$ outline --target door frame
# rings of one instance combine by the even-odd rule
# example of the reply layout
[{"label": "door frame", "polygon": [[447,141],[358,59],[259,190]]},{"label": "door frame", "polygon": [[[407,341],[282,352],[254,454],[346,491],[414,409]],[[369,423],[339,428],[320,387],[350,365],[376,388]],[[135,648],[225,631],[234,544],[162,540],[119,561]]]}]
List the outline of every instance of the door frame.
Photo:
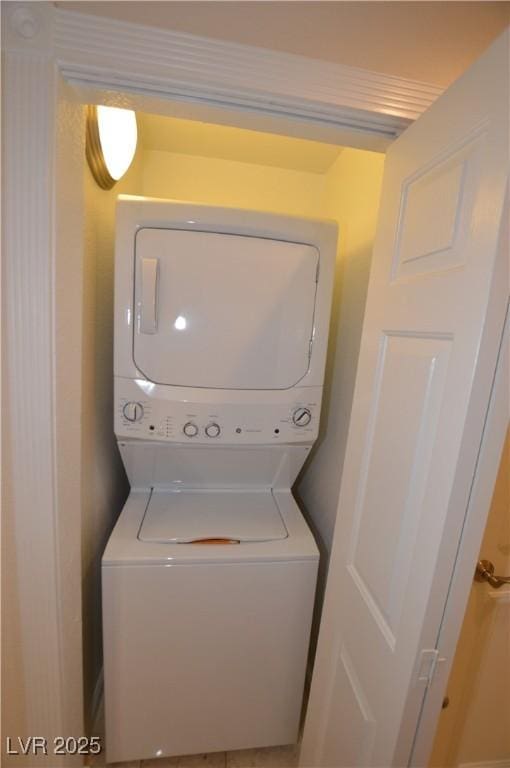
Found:
[{"label": "door frame", "polygon": [[[9,193],[4,206],[4,253],[3,308],[8,339],[4,384],[9,403],[7,422],[10,498],[14,522],[14,553],[19,592],[22,664],[25,690],[31,691],[26,716],[27,733],[82,735],[83,731],[81,656],[80,573],[75,573],[80,559],[80,484],[66,490],[59,480],[63,470],[80,473],[80,435],[66,437],[66,425],[80,416],[80,381],[74,380],[72,397],[63,401],[56,385],[62,339],[63,308],[69,299],[64,285],[66,249],[72,248],[79,259],[82,245],[74,243],[83,213],[82,193],[70,194],[73,180],[77,187],[84,155],[77,156],[68,133],[81,124],[76,114],[85,101],[99,102],[381,151],[439,96],[441,88],[405,79],[291,55],[57,9],[47,3],[9,3],[3,4],[4,98],[4,184]],[[63,104],[75,100],[77,110],[62,114]],[[79,274],[73,284],[77,297],[81,284]],[[75,339],[75,354],[80,354],[79,340]],[[60,764],[76,762],[72,757]]]},{"label": "door frame", "polygon": [[271,131],[381,151],[440,95],[442,88],[417,81],[295,55],[178,32],[158,29],[54,8],[50,20],[54,60],[63,79],[91,92],[100,91],[103,101],[126,106],[133,104],[147,112],[156,105],[158,113],[165,110],[165,102],[171,102],[168,109],[171,114]]}]

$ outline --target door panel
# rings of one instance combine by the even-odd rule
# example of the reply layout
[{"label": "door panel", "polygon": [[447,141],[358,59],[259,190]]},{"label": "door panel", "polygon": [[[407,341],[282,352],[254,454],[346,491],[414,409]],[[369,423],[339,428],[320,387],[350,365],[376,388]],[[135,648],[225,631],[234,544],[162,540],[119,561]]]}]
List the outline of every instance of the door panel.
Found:
[{"label": "door panel", "polygon": [[[406,720],[409,756],[412,738],[406,712],[416,710],[415,727],[429,676],[417,673],[421,658],[420,640],[437,570],[439,552],[448,538],[453,546],[459,540],[476,459],[467,467],[462,449],[471,402],[495,270],[499,269],[497,245],[508,169],[508,32],[455,84],[393,144],[388,152],[353,404],[324,607],[301,756],[301,766],[390,766],[402,763],[401,730]],[[453,561],[433,599],[445,603]],[[492,374],[489,370],[484,391],[476,391],[488,404]],[[505,306],[507,285],[502,285],[498,297]],[[473,439],[481,441],[483,423]],[[497,362],[495,353],[491,358],[492,372]],[[461,482],[466,493],[457,493]]]},{"label": "door panel", "polygon": [[[375,377],[374,402],[367,426],[366,446],[351,534],[351,544],[348,558],[347,571],[389,645],[394,649],[404,593],[417,541],[417,535],[423,512],[423,493],[435,438],[450,349],[451,340],[384,335],[381,343],[382,351]],[[384,501],[384,514],[380,514],[382,497]]]},{"label": "door panel", "polygon": [[338,754],[344,750],[345,765],[366,765],[375,733],[375,721],[369,707],[366,697],[346,649],[343,646],[339,654],[336,672],[332,680],[330,710],[332,718],[336,724],[336,728],[328,730],[325,737],[323,765],[336,768],[337,764]]},{"label": "door panel", "polygon": [[393,270],[394,279],[417,276],[463,265],[466,257],[465,238],[469,236],[469,226],[483,152],[483,146],[487,133],[487,126],[485,122],[470,134],[462,137],[403,182]]}]

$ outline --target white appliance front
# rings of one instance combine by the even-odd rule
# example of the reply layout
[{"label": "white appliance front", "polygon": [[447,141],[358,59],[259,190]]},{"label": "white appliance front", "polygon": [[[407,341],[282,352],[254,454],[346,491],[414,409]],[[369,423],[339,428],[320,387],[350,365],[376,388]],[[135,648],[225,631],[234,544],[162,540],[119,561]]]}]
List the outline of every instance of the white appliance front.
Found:
[{"label": "white appliance front", "polygon": [[135,326],[133,356],[135,364],[148,380],[161,384],[188,387],[231,389],[287,389],[297,384],[307,373],[311,346],[319,254],[313,246],[248,236],[144,227],[135,233]]},{"label": "white appliance front", "polygon": [[292,743],[297,739],[318,563],[318,549],[290,491],[318,433],[336,246],[336,225],[254,212],[138,198],[123,198],[118,202],[115,277],[114,429],[132,490],[111,536],[102,561],[106,742],[108,762]]},{"label": "white appliance front", "polygon": [[[297,741],[318,563],[317,547],[289,491],[231,492],[230,508],[237,504],[240,518],[266,504],[265,519],[258,528],[264,535],[275,533],[276,539],[235,544],[222,543],[210,545],[144,540],[144,522],[153,500],[151,491],[132,491],[104,553],[102,572],[106,739],[108,762],[289,744]],[[175,492],[159,492],[157,502],[157,539],[173,539],[184,523]],[[200,526],[210,511],[205,491]],[[166,524],[159,513],[163,506],[169,511]],[[196,528],[192,521],[184,537]]]},{"label": "white appliance front", "polygon": [[216,443],[242,445],[297,442],[312,443],[318,432],[336,249],[336,225],[331,222],[297,219],[256,212],[122,196],[118,202],[115,275],[115,430],[117,437],[171,442]]}]

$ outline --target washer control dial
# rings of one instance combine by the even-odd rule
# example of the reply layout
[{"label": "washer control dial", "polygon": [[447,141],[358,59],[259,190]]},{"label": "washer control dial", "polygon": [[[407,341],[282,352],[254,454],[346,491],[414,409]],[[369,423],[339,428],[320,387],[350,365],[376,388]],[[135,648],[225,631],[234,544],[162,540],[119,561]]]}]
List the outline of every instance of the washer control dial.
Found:
[{"label": "washer control dial", "polygon": [[308,408],[304,407],[299,407],[294,410],[292,416],[292,420],[295,426],[304,427],[308,425],[311,421],[312,416],[311,412]]},{"label": "washer control dial", "polygon": [[124,418],[130,422],[135,422],[139,421],[143,418],[144,412],[143,406],[139,402],[129,401],[124,405],[123,410],[123,414]]},{"label": "washer control dial", "polygon": [[205,433],[208,437],[213,438],[217,437],[219,436],[221,431],[220,426],[216,423],[209,423],[205,428]]},{"label": "washer control dial", "polygon": [[183,432],[186,436],[191,438],[197,436],[199,431],[198,427],[195,423],[191,422],[187,422],[184,426],[183,428]]}]

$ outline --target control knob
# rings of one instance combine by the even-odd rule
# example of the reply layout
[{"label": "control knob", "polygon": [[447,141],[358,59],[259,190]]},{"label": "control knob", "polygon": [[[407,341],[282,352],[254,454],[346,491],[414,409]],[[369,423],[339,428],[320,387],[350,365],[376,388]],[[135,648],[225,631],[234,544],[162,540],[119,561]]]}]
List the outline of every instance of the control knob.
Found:
[{"label": "control knob", "polygon": [[144,412],[143,406],[139,402],[129,401],[124,405],[123,410],[123,415],[126,420],[130,422],[135,422],[139,421],[143,418]]},{"label": "control knob", "polygon": [[213,438],[217,437],[219,436],[221,431],[220,426],[216,423],[209,423],[205,428],[205,433],[208,437]]},{"label": "control knob", "polygon": [[195,423],[191,422],[187,422],[184,426],[183,429],[183,433],[188,437],[193,437],[197,436],[198,432],[198,427]]},{"label": "control knob", "polygon": [[311,412],[308,408],[304,407],[299,407],[294,410],[292,416],[292,420],[295,426],[304,427],[308,425],[311,421],[312,416]]}]

